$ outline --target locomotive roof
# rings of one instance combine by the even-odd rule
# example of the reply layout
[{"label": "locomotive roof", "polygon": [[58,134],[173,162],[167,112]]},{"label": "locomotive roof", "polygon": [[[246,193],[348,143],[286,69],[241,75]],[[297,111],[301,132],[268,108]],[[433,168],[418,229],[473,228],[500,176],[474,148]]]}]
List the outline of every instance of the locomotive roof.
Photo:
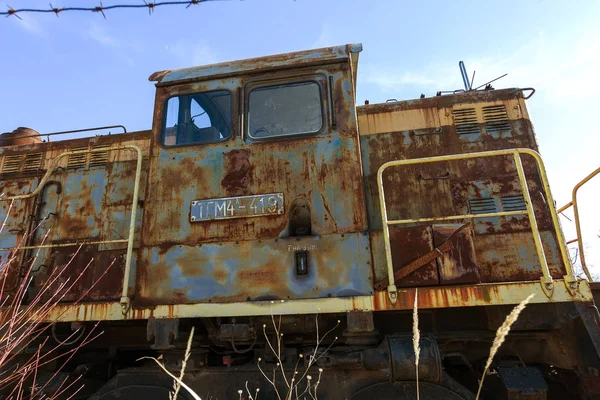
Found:
[{"label": "locomotive roof", "polygon": [[226,62],[209,65],[173,70],[167,70],[155,72],[149,77],[149,81],[155,81],[159,85],[167,85],[191,81],[203,80],[260,70],[265,71],[279,69],[293,68],[310,65],[317,65],[340,61],[344,59],[349,60],[353,65],[353,73],[355,78],[358,55],[362,50],[362,44],[349,44],[331,47],[287,53],[235,61]]}]

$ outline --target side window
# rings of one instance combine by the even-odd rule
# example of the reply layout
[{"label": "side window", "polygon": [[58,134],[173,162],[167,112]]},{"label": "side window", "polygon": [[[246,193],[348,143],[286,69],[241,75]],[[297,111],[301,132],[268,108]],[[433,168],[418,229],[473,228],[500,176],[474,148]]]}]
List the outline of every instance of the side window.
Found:
[{"label": "side window", "polygon": [[168,146],[217,142],[228,139],[231,135],[231,92],[223,90],[219,90],[172,97],[166,103],[166,116],[163,134],[163,144]]},{"label": "side window", "polygon": [[318,83],[312,81],[255,88],[250,90],[248,97],[248,136],[256,139],[283,136],[318,133],[322,128],[324,123],[321,91]]}]

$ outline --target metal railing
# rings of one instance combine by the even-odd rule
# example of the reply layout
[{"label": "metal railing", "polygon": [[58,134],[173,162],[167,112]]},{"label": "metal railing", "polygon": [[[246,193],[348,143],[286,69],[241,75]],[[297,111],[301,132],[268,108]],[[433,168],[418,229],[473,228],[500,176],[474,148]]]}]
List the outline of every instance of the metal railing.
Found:
[{"label": "metal railing", "polygon": [[109,125],[111,126],[106,126],[89,128],[74,130],[56,132],[46,133],[39,133],[31,135],[23,136],[18,137],[18,139],[25,138],[42,137],[46,137],[48,142],[50,142],[50,136],[64,135],[69,134],[75,133],[90,132],[118,128],[123,130],[123,133],[127,133],[126,127],[122,125]]},{"label": "metal railing", "polygon": [[576,242],[578,243],[578,250],[582,268],[589,281],[592,283],[593,279],[586,264],[584,250],[579,214],[577,199],[577,192],[583,185],[600,173],[600,168],[598,168],[574,186],[572,193],[572,200],[557,210],[559,214],[563,212],[572,206],[573,208],[577,238],[566,242],[567,245]]},{"label": "metal railing", "polygon": [[[395,283],[389,231],[389,225],[398,225],[439,221],[446,221],[492,217],[498,217],[518,215],[527,215],[529,220],[538,257],[540,261],[542,273],[541,281],[544,291],[551,294],[553,287],[553,281],[550,273],[537,223],[521,158],[522,154],[530,155],[535,159],[548,203],[554,204],[549,186],[546,172],[540,155],[535,150],[520,148],[472,153],[392,161],[384,163],[378,170],[377,180],[379,193],[380,207],[383,225],[384,242],[388,277],[388,295],[391,302],[395,304],[397,297],[397,289]],[[509,156],[513,157],[526,206],[526,211],[509,211],[479,214],[468,214],[437,217],[396,220],[388,220],[383,182],[383,174],[386,169],[393,167],[479,158]],[[566,272],[565,281],[570,289],[575,289],[576,281],[566,247],[564,237],[560,229],[557,212],[553,207],[549,207]]]},{"label": "metal railing", "polygon": [[[15,250],[24,250],[44,248],[64,247],[84,245],[99,244],[127,243],[127,248],[124,272],[122,295],[120,301],[123,313],[126,313],[130,307],[130,299],[128,295],[129,278],[131,267],[134,240],[135,222],[139,197],[139,190],[143,157],[142,150],[136,145],[131,144],[115,147],[91,149],[65,152],[56,157],[38,184],[35,190],[25,194],[7,197],[0,197],[0,201],[10,201],[27,199],[36,196],[42,189],[59,164],[62,158],[72,155],[123,150],[135,151],[137,156],[136,170],[131,211],[128,238],[124,239],[97,241],[83,241],[43,245],[25,246],[20,247]],[[0,248],[0,251],[13,250],[13,248]]]}]

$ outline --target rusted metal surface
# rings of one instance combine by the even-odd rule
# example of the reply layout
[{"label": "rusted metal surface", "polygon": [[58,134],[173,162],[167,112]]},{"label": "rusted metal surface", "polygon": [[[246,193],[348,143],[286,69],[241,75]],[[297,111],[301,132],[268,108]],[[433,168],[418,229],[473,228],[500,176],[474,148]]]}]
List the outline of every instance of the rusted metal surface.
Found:
[{"label": "rusted metal surface", "polygon": [[[366,184],[368,214],[370,230],[381,229],[381,214],[379,210],[376,177],[377,170],[383,163],[398,159],[409,159],[521,147],[536,149],[535,139],[522,96],[509,90],[480,92],[357,107]],[[478,206],[482,213],[509,211],[525,209],[525,203],[519,199],[521,189],[514,163],[509,156],[480,160],[456,161],[444,163],[408,166],[386,172],[383,178],[389,220],[444,216],[470,213]],[[522,238],[531,228],[526,216],[476,218],[472,224],[477,261],[482,266],[481,280],[491,282],[530,279],[536,272],[536,253],[525,249]],[[523,163],[530,195],[553,276],[566,273],[559,252],[550,211],[538,173],[532,159],[525,155]],[[476,123],[467,130],[456,126],[454,114],[459,110],[469,109]],[[406,246],[407,258],[416,259],[421,253]],[[378,269],[378,260],[374,258],[374,270]],[[517,247],[518,256],[510,256]],[[393,245],[399,253],[400,243]],[[373,249],[379,247],[370,241]],[[501,244],[502,250],[496,247]]]},{"label": "rusted metal surface", "polygon": [[24,127],[20,127],[10,132],[5,132],[0,135],[0,146],[5,146],[29,144],[43,142],[38,132],[32,129]]},{"label": "rusted metal surface", "polygon": [[[390,230],[390,241],[395,244],[392,249],[392,254],[395,270],[402,268],[420,256],[429,252],[434,249],[433,240],[433,233],[430,225],[425,227],[401,228],[394,228]],[[398,287],[430,286],[439,284],[439,275],[437,263],[435,260],[428,263],[406,277],[396,282]],[[406,248],[412,249],[407,253]]]},{"label": "rusted metal surface", "polygon": [[[229,316],[258,316],[336,313],[350,311],[369,311],[412,310],[416,288],[406,288],[398,290],[398,300],[394,306],[390,303],[386,292],[377,292],[373,296],[339,297],[285,301],[261,301],[226,303],[206,303],[163,305],[144,307],[133,307],[126,315],[122,315],[119,302],[84,303],[72,306],[67,304],[57,307],[46,318],[49,322],[57,318],[64,321],[133,320],[156,318],[181,318]],[[559,303],[577,301],[591,301],[592,295],[589,285],[586,281],[580,281],[578,291],[572,296],[562,281],[557,280],[555,289],[551,298],[547,297],[538,281],[495,284],[427,287],[418,288],[418,298],[419,308],[424,310],[454,307],[469,307],[495,305],[508,305],[517,304],[530,294],[535,294],[530,303]]]},{"label": "rusted metal surface", "polygon": [[[440,284],[456,284],[479,283],[480,279],[479,267],[473,241],[472,232],[469,228],[458,232],[460,225],[433,225],[433,238],[434,246],[437,248],[449,240],[452,244],[452,248],[448,251],[443,253],[436,259],[439,270]],[[453,236],[456,231],[457,234]]]},{"label": "rusted metal surface", "polygon": [[225,76],[245,74],[253,72],[257,70],[264,72],[272,70],[282,70],[292,68],[297,69],[304,66],[317,65],[321,65],[334,62],[347,61],[350,54],[356,54],[362,51],[362,44],[351,44],[340,46],[313,50],[282,54],[223,63],[206,66],[188,68],[179,70],[163,71],[157,72],[151,75],[149,80],[158,82],[158,85],[180,83],[183,81],[188,81],[212,79],[220,78]]},{"label": "rusted metal surface", "polygon": [[[356,67],[358,47],[341,47],[154,74],[158,81],[152,132],[5,147],[1,149],[3,184],[8,194],[26,193],[37,184],[50,160],[67,149],[91,148],[129,143],[139,145],[145,154],[142,209],[135,219],[135,257],[125,294],[135,298],[133,314],[142,307],[194,307],[185,312],[201,312],[210,305],[219,312],[225,304],[247,304],[251,310],[257,301],[330,298],[330,312],[362,309],[349,305],[348,298],[366,299],[372,310],[403,309],[407,304],[388,305],[380,293],[373,295],[373,282],[385,278],[385,261],[375,173],[383,163],[393,160],[520,147],[537,148],[522,94],[508,90],[472,93],[376,105],[355,108]],[[131,181],[136,162],[127,154],[90,156],[69,158],[57,173],[55,185],[48,185],[37,199],[17,203],[15,223],[24,233],[35,222],[28,215],[49,216],[26,245],[38,245],[48,231],[47,244],[87,240],[123,240],[131,210]],[[392,169],[383,176],[390,219],[444,216],[471,213],[474,208],[519,211],[521,187],[511,157],[410,166],[401,172]],[[452,249],[398,282],[407,289],[419,286],[432,295],[457,296],[453,299],[423,299],[423,306],[432,308],[471,305],[461,294],[434,286],[538,279],[541,270],[529,231],[531,223],[525,217],[511,216],[475,218],[471,229],[475,236],[462,235],[452,242]],[[259,141],[248,136],[241,116],[247,107],[248,86],[297,80],[299,75],[319,84],[324,126],[316,135]],[[165,102],[172,96],[219,89],[231,91],[231,137],[215,143],[168,147],[161,144]],[[110,310],[120,288],[116,277],[123,272],[123,243],[85,247],[65,273],[75,276],[89,257],[98,258],[68,299],[75,299],[106,266],[106,258],[116,260],[110,271],[83,301],[100,301]],[[256,195],[282,192],[284,212],[225,220],[193,221],[190,206],[193,201]],[[394,268],[399,269],[437,247],[447,238],[451,228],[430,223],[391,229]],[[552,277],[559,280],[565,273],[544,190],[533,160],[522,160]],[[40,269],[39,282],[72,254],[72,249],[42,249],[40,259],[61,261]],[[474,300],[475,304],[512,304],[513,299],[481,293],[473,286],[474,293],[495,300]],[[296,253],[307,252],[307,274],[298,274]],[[20,236],[0,236],[10,248]]]},{"label": "rusted metal surface", "polygon": [[[193,92],[228,89],[235,99],[245,99],[238,92],[245,83],[258,84],[262,79],[244,75],[158,88],[153,126],[154,132],[144,215],[141,250],[137,264],[136,301],[144,305],[255,300],[263,298],[286,299],[367,294],[372,290],[367,237],[360,234],[367,227],[357,126],[353,107],[355,100],[350,68],[347,58],[321,59],[321,65],[289,71],[282,70],[262,78],[264,84],[298,78],[299,73],[320,84],[325,127],[315,135],[258,141],[248,138],[238,118],[232,118],[232,138],[217,143],[168,147],[162,146],[163,104],[171,96]],[[219,198],[256,195],[266,193],[282,193],[284,213],[224,220],[190,221],[190,202]],[[312,237],[292,237],[290,205],[305,201],[304,208],[310,212],[309,230]],[[294,253],[305,248],[309,253],[308,275],[295,275]],[[232,115],[239,115],[242,105],[234,100]],[[331,124],[331,112],[336,114],[336,125]]]},{"label": "rusted metal surface", "polygon": [[[429,113],[430,117],[424,117],[423,120],[430,123],[436,120],[434,108],[440,109],[451,108],[456,104],[473,103],[502,102],[517,99],[520,105],[524,105],[522,93],[513,91],[515,89],[501,89],[492,91],[474,91],[466,93],[460,93],[449,95],[431,97],[420,99],[416,99],[359,106],[356,107],[357,111],[360,116],[375,114],[382,114],[400,111],[419,110],[423,113]],[[520,113],[520,118],[530,119],[525,106],[521,107]],[[419,120],[418,124],[424,123]],[[362,135],[368,132],[361,132]],[[427,127],[431,127],[428,123]]]},{"label": "rusted metal surface", "polygon": [[[205,243],[201,246],[178,244],[168,244],[162,247],[143,248],[138,265],[136,304],[178,304],[198,302],[232,302],[266,300],[283,300],[312,297],[340,297],[372,294],[371,270],[368,266],[370,253],[366,234],[332,234],[319,237],[295,237],[255,240],[236,243]],[[299,276],[295,263],[295,253],[304,250],[308,255],[308,272]]]},{"label": "rusted metal surface", "polygon": [[[126,135],[117,135],[20,146],[3,147],[0,151],[3,175],[2,186],[7,197],[23,195],[31,192],[38,186],[38,182],[59,155],[74,149],[94,149],[92,153],[63,157],[41,189],[32,197],[14,200],[12,209],[7,218],[10,228],[0,233],[5,248],[20,243],[23,249],[34,248],[19,251],[19,268],[11,268],[11,271],[33,268],[34,281],[32,291],[38,291],[54,273],[67,266],[55,284],[68,280],[74,282],[87,265],[91,263],[70,292],[64,296],[63,301],[74,301],[83,297],[83,301],[105,301],[117,298],[123,282],[124,253],[127,242],[133,195],[132,188],[135,175],[136,156],[125,150],[105,151],[101,149],[133,144],[140,145],[147,155],[149,143],[149,133],[142,132]],[[78,252],[78,246],[62,247],[70,243],[115,241],[117,242],[84,247]],[[139,239],[141,219],[139,213],[136,218],[135,236]],[[10,201],[2,201],[4,218]],[[36,246],[42,246],[33,266],[31,261],[37,253]],[[30,154],[40,155],[32,160]],[[12,224],[16,224],[20,227],[12,229]],[[15,234],[20,232],[20,240]]]}]

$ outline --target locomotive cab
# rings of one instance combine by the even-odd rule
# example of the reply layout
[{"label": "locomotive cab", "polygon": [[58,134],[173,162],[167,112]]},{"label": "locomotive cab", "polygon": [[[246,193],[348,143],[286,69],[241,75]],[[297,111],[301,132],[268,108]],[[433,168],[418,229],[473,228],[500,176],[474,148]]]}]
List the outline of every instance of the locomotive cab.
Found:
[{"label": "locomotive cab", "polygon": [[151,78],[156,81],[157,91],[148,174],[151,181],[146,197],[140,260],[137,264],[136,302],[144,305],[205,302],[239,302],[255,300],[281,300],[365,295],[372,294],[369,245],[357,123],[353,105],[355,101],[355,85],[353,73],[361,46],[344,46],[318,54],[300,53],[294,57],[233,63],[158,73]]}]

